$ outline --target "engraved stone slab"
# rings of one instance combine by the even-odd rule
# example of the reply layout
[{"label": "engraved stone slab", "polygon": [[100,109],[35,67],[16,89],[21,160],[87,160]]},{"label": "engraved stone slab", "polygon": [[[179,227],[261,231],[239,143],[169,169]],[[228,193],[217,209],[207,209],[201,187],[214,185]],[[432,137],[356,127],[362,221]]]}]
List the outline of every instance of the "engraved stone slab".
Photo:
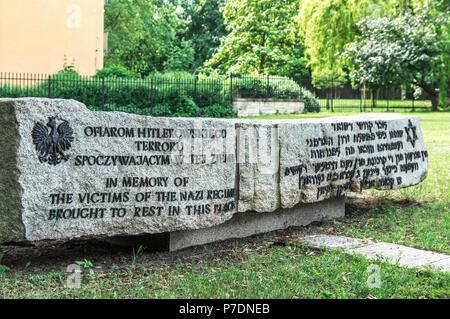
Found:
[{"label": "engraved stone slab", "polygon": [[237,210],[235,184],[236,165],[235,156],[236,140],[234,124],[223,120],[178,118],[154,118],[118,112],[92,112],[76,101],[36,99],[20,99],[16,100],[0,100],[0,121],[2,125],[1,146],[7,153],[1,164],[1,190],[0,211],[1,241],[85,238],[89,237],[154,233],[210,227],[230,219]]},{"label": "engraved stone slab", "polygon": [[238,210],[241,212],[251,211],[262,212],[273,212],[280,208],[279,195],[279,141],[277,123],[276,121],[244,121],[238,121],[236,125],[237,139],[237,153],[239,180],[239,197]]},{"label": "engraved stone slab", "polygon": [[348,190],[357,191],[372,188],[383,190],[396,189],[418,184],[425,178],[428,166],[427,158],[428,154],[424,147],[419,116],[405,116],[393,114],[371,114],[346,117],[300,120],[279,124],[280,158],[280,194],[282,207],[292,207],[299,203],[317,202],[329,198],[343,196]]},{"label": "engraved stone slab", "polygon": [[426,176],[428,154],[424,147],[419,117],[390,114],[375,114],[334,118],[268,121],[252,120],[228,120],[197,118],[155,118],[119,112],[92,112],[76,100],[22,99],[0,99],[0,146],[3,152],[0,164],[0,242],[12,242],[120,236],[194,230],[212,227],[225,223],[237,212],[255,212],[269,214],[301,204],[318,202],[331,198],[342,198],[346,192],[367,189],[395,189],[419,184]]}]

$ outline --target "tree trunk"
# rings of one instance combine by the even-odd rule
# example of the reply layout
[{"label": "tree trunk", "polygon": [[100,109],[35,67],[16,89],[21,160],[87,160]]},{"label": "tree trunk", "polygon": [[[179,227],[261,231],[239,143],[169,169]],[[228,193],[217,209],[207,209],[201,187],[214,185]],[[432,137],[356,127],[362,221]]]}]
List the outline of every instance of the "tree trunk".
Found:
[{"label": "tree trunk", "polygon": [[326,108],[328,111],[330,107],[329,102],[330,95],[329,90],[326,90]]},{"label": "tree trunk", "polygon": [[364,83],[363,90],[363,109],[365,113],[366,111],[366,83]]},{"label": "tree trunk", "polygon": [[370,89],[371,105],[371,111],[373,112],[375,105],[375,93],[373,89],[371,91]]},{"label": "tree trunk", "polygon": [[432,111],[437,111],[438,109],[439,99],[439,95],[436,93],[430,95],[432,104]]}]

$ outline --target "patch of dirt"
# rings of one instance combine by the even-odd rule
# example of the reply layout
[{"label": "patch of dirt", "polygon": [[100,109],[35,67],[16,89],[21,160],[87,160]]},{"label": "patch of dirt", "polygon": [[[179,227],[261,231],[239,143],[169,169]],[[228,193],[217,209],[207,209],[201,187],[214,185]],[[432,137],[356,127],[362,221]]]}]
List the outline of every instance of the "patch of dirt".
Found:
[{"label": "patch of dirt", "polygon": [[396,198],[372,197],[366,193],[350,193],[346,200],[346,214],[358,212],[365,211],[376,208],[381,209],[385,209],[389,207],[394,207],[406,209],[413,207],[422,207],[425,203],[422,201],[418,201],[414,199]]}]

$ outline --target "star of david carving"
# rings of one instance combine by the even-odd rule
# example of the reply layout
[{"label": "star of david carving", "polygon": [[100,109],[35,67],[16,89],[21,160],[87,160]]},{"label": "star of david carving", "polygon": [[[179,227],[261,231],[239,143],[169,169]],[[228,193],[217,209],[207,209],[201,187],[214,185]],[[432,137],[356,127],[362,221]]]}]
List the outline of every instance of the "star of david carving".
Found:
[{"label": "star of david carving", "polygon": [[407,142],[411,142],[412,146],[415,147],[415,143],[418,139],[416,132],[417,127],[412,125],[411,119],[407,121],[409,122],[407,127],[405,127],[405,131],[407,135]]}]

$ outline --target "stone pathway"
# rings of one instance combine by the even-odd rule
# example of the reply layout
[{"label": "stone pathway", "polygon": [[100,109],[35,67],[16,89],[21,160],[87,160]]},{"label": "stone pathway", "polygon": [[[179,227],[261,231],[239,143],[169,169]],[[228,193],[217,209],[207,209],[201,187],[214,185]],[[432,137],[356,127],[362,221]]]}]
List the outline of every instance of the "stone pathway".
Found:
[{"label": "stone pathway", "polygon": [[355,238],[331,235],[319,234],[300,237],[294,241],[316,248],[337,249],[342,249],[348,253],[359,253],[369,259],[376,259],[380,256],[388,259],[390,263],[399,265],[405,267],[412,268],[417,267],[422,269],[428,266],[436,267],[443,271],[450,272],[450,256],[446,254],[422,250],[395,244],[383,242],[376,242]]}]

